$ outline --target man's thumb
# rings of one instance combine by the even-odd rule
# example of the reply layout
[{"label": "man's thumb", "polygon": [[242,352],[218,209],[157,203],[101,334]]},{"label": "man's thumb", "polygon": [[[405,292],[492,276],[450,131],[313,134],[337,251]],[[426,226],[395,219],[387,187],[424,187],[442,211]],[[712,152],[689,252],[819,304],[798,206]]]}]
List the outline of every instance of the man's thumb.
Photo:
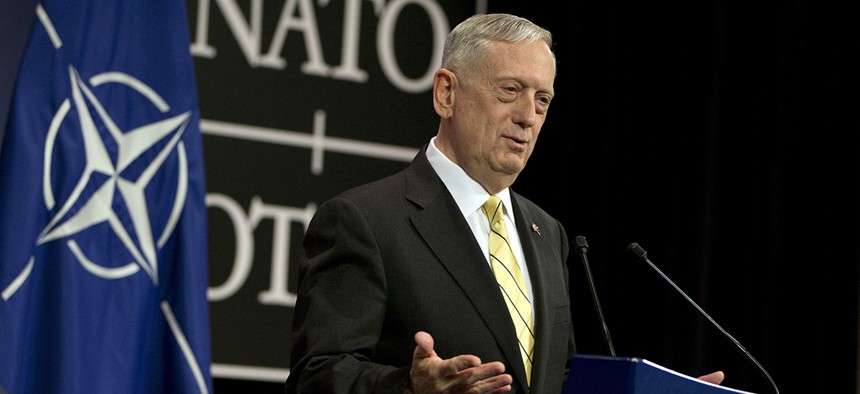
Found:
[{"label": "man's thumb", "polygon": [[414,338],[417,346],[416,347],[413,356],[414,359],[421,359],[435,356],[434,345],[434,341],[431,335],[423,331],[420,331],[415,334]]}]

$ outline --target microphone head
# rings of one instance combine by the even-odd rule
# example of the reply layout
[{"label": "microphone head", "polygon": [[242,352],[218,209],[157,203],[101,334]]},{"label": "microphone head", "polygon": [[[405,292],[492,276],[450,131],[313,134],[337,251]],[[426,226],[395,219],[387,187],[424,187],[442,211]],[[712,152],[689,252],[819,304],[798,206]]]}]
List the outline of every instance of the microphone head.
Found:
[{"label": "microphone head", "polygon": [[580,235],[575,237],[574,241],[577,248],[584,252],[588,250],[588,244],[585,237]]},{"label": "microphone head", "polygon": [[638,243],[634,242],[633,242],[628,245],[627,250],[627,251],[635,256],[640,259],[643,260],[647,259],[647,253]]}]

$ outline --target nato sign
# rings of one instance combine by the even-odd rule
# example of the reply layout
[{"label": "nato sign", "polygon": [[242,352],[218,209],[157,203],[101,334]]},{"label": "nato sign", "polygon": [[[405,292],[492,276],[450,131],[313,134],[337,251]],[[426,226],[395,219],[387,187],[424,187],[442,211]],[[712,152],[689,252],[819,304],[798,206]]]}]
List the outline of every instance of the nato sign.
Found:
[{"label": "nato sign", "polygon": [[210,303],[213,377],[283,382],[289,373],[290,335],[296,287],[296,268],[304,230],[319,204],[347,188],[387,175],[404,167],[434,134],[439,123],[430,96],[434,72],[439,67],[444,39],[454,25],[485,7],[479,2],[414,0],[374,1],[280,1],[196,0],[187,2],[192,52],[197,76],[207,184],[206,203],[209,222],[209,272],[208,299]]}]

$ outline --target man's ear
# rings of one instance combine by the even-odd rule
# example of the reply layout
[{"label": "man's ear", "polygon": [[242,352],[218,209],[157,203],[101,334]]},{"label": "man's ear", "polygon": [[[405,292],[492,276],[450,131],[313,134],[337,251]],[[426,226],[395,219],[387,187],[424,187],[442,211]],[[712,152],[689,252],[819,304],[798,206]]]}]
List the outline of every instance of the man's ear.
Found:
[{"label": "man's ear", "polygon": [[433,102],[435,110],[441,118],[448,118],[452,116],[453,110],[453,105],[455,97],[455,91],[458,86],[458,80],[456,75],[448,69],[441,68],[434,74],[433,93]]}]

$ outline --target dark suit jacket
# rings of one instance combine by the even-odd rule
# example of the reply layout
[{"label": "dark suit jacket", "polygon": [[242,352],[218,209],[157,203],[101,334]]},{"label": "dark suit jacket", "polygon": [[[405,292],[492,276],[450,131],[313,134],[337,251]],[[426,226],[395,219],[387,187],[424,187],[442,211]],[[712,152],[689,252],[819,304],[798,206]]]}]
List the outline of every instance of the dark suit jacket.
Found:
[{"label": "dark suit jacket", "polygon": [[345,192],[321,205],[308,227],[304,241],[305,253],[299,265],[298,296],[294,317],[291,373],[286,382],[287,393],[404,393],[415,346],[413,336],[420,329],[433,335],[436,353],[444,359],[467,353],[478,356],[483,362],[502,361],[513,378],[513,392],[559,394],[567,374],[567,363],[575,352],[568,291],[568,238],[560,222],[525,198],[512,192],[512,208],[533,285],[536,328],[536,344],[531,390],[527,390],[514,328],[488,263],[450,193],[430,165],[423,148],[410,165],[397,174]]}]

